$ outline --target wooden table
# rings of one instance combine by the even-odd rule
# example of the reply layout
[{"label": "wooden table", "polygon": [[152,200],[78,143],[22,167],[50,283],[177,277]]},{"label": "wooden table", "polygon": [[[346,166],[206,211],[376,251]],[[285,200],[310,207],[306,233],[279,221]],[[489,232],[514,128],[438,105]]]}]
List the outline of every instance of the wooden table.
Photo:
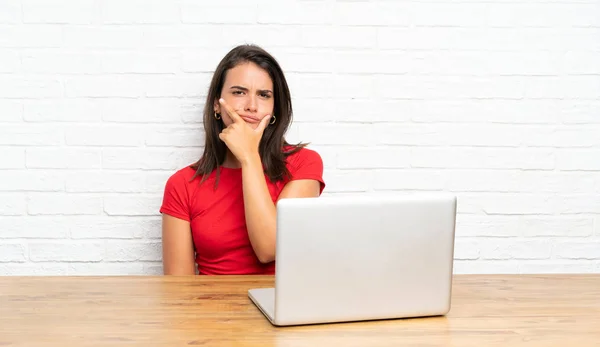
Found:
[{"label": "wooden table", "polygon": [[600,275],[456,275],[454,281],[452,309],[447,316],[442,317],[331,324],[278,328],[272,326],[247,298],[248,288],[273,286],[273,277],[242,276],[238,277],[142,277],[0,277],[0,346],[101,346],[114,345],[165,346],[329,346],[337,347],[356,346],[394,346],[407,345],[430,346],[563,346],[571,347],[600,346]]}]

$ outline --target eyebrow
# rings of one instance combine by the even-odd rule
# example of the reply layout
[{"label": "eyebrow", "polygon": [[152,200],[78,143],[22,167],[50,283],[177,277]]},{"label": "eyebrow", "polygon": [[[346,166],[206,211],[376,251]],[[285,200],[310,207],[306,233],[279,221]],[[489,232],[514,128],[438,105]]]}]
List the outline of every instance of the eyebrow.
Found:
[{"label": "eyebrow", "polygon": [[[232,89],[238,89],[243,91],[248,92],[248,88],[247,88],[240,86],[233,86],[229,88]],[[272,91],[267,89],[263,90],[259,90],[259,92],[267,93],[271,93],[272,95]]]}]

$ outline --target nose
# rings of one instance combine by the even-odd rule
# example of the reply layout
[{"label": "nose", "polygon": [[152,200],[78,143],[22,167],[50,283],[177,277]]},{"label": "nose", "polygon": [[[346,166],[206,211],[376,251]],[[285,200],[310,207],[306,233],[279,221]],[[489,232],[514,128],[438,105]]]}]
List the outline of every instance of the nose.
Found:
[{"label": "nose", "polygon": [[245,110],[249,112],[256,112],[257,110],[257,101],[255,96],[250,95],[247,100],[247,102]]}]

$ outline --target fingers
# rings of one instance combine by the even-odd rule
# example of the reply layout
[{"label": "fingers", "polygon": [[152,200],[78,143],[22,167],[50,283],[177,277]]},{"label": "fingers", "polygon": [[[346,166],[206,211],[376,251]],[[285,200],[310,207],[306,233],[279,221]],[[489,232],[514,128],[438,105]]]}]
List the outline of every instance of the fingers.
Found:
[{"label": "fingers", "polygon": [[231,130],[231,128],[230,127],[226,127],[218,135],[221,140],[225,142],[225,141]]},{"label": "fingers", "polygon": [[226,103],[224,99],[220,98],[222,99],[219,99],[219,103],[223,106],[234,123],[239,123],[244,122],[242,118]]},{"label": "fingers", "polygon": [[256,132],[262,132],[265,130],[269,123],[271,118],[271,115],[267,115],[260,121],[259,125],[256,129]]}]

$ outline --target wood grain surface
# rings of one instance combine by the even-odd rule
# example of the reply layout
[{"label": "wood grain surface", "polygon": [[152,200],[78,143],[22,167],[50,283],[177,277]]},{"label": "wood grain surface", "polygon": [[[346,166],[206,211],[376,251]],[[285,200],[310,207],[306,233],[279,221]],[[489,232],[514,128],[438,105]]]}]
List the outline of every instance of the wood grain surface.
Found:
[{"label": "wood grain surface", "polygon": [[291,327],[273,327],[247,297],[247,289],[273,286],[275,280],[269,276],[200,276],[178,277],[163,276],[109,277],[0,277],[0,346],[196,346],[403,346],[566,346],[571,347],[600,346],[600,275],[458,275],[454,277],[452,309],[447,316],[439,317],[328,324]]}]

